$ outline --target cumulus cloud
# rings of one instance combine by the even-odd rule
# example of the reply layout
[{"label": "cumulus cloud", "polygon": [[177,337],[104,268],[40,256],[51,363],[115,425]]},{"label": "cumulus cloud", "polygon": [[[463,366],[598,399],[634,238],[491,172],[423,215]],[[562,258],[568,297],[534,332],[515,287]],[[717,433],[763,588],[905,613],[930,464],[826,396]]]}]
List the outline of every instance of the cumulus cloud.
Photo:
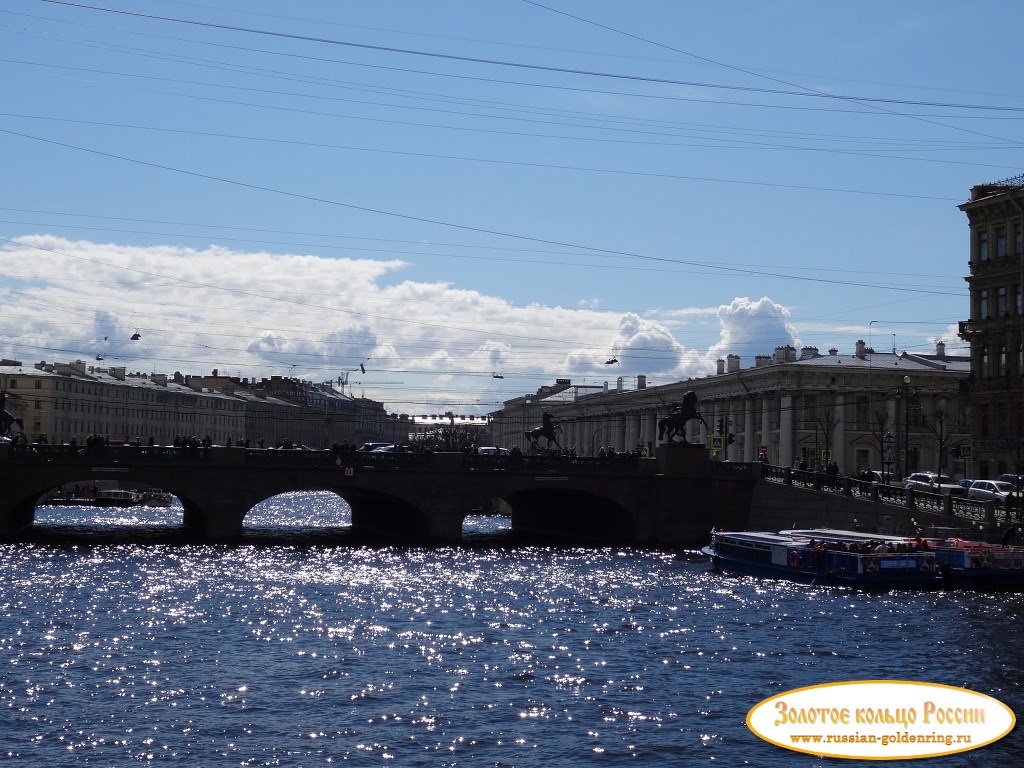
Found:
[{"label": "cumulus cloud", "polygon": [[730,304],[720,306],[717,313],[720,326],[720,340],[709,348],[708,357],[712,360],[731,354],[740,355],[742,367],[752,366],[756,355],[772,353],[777,346],[791,345],[799,349],[800,343],[797,330],[790,321],[790,310],[766,297],[753,301],[746,297],[736,297]]},{"label": "cumulus cloud", "polygon": [[[3,245],[0,255],[19,265],[17,290],[7,289],[0,355],[16,359],[71,360],[105,355],[108,361],[154,372],[205,372],[215,368],[254,377],[283,373],[316,381],[335,381],[350,372],[349,391],[383,401],[390,411],[416,413],[437,408],[465,412],[496,410],[501,402],[566,376],[581,380],[645,374],[662,383],[712,373],[717,355],[740,353],[749,365],[755,355],[798,340],[787,310],[769,299],[738,298],[724,306],[680,308],[645,317],[633,312],[601,311],[594,300],[572,307],[512,304],[509,300],[441,282],[414,281],[384,282],[405,266],[402,262],[239,251],[217,246],[201,249],[127,246],[68,241],[42,235]],[[679,338],[708,338],[704,326],[715,316],[720,326],[705,349]],[[129,341],[137,328],[143,338]]]}]

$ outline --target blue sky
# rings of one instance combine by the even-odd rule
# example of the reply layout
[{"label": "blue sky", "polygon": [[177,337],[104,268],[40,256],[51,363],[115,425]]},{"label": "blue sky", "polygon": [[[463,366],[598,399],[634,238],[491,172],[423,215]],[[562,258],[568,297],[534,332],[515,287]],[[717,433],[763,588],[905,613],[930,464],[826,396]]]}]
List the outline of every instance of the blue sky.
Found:
[{"label": "blue sky", "polygon": [[590,385],[644,374],[653,385],[712,373],[717,357],[738,353],[744,366],[785,343],[850,354],[860,337],[880,350],[928,352],[940,337],[957,350],[956,322],[967,318],[967,220],[957,208],[974,184],[1020,175],[1024,97],[1017,72],[1024,7],[1013,2],[583,2],[518,0],[409,2],[112,0],[103,4],[9,0],[0,9],[0,143],[5,181],[0,197],[0,356],[26,361],[82,359],[144,371],[298,376],[321,382],[348,377],[349,391],[382,400],[395,412],[486,412],[559,377]]}]

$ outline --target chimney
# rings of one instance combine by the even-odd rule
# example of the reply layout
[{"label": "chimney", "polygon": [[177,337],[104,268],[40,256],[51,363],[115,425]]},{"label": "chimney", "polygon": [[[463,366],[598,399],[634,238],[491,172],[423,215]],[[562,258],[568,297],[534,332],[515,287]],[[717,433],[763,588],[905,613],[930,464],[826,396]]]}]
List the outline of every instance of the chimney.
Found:
[{"label": "chimney", "polygon": [[940,359],[945,359],[945,344],[942,340],[937,340],[935,346],[935,352],[936,356]]},{"label": "chimney", "polygon": [[772,356],[768,355],[755,355],[755,368],[758,368],[768,366],[772,364]]},{"label": "chimney", "polygon": [[857,340],[855,348],[855,356],[861,359],[864,359],[866,355],[866,346],[864,340]]},{"label": "chimney", "polygon": [[801,349],[800,359],[803,360],[808,359],[812,359],[820,356],[819,352],[817,347],[808,346]]},{"label": "chimney", "polygon": [[716,361],[717,365],[717,375],[721,375],[725,373],[725,359],[720,358]]},{"label": "chimney", "polygon": [[647,377],[643,374],[639,374],[637,377],[637,389],[640,390],[646,389],[647,383]]},{"label": "chimney", "polygon": [[623,392],[623,377],[619,376],[617,379],[616,388],[616,392],[620,393]]},{"label": "chimney", "polygon": [[837,356],[838,354],[838,349],[835,347],[831,347],[829,350],[829,356]]},{"label": "chimney", "polygon": [[740,356],[733,354],[727,355],[727,372],[732,373],[737,373],[740,369]]}]

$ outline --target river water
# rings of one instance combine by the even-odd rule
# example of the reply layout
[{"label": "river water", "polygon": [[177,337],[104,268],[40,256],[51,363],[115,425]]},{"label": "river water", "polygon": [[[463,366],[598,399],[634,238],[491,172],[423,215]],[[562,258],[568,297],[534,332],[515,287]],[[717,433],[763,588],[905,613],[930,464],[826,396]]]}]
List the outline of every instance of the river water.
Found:
[{"label": "river water", "polygon": [[[1021,595],[965,592],[873,593],[723,576],[696,557],[636,549],[509,546],[495,519],[475,519],[466,546],[441,548],[370,547],[344,538],[349,509],[338,497],[323,493],[277,496],[249,514],[247,539],[233,546],[178,543],[162,534],[181,521],[181,510],[44,508],[37,511],[37,532],[0,550],[0,763],[40,766],[162,764],[197,766],[618,766],[817,766],[885,763],[819,758],[782,749],[759,739],[744,724],[748,710],[766,697],[800,686],[848,680],[917,680],[965,687],[997,697],[1015,711],[1022,711]],[[1024,740],[1016,729],[999,742],[971,752],[923,760],[933,766],[1020,765]],[[312,530],[330,531],[337,539],[319,540]]]}]

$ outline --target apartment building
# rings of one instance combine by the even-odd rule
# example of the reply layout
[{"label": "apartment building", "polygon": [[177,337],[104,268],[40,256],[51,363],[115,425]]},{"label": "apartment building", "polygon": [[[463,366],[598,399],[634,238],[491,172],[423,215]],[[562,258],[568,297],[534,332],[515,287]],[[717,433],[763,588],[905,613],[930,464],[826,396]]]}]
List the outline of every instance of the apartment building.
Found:
[{"label": "apartment building", "polygon": [[969,275],[965,278],[969,287],[970,317],[959,324],[959,335],[970,344],[971,373],[967,383],[971,405],[970,430],[973,437],[979,477],[994,477],[1003,472],[1021,472],[1024,468],[1024,292],[1024,175],[998,182],[977,185],[972,188],[970,200],[958,206],[967,216],[970,233]]}]

